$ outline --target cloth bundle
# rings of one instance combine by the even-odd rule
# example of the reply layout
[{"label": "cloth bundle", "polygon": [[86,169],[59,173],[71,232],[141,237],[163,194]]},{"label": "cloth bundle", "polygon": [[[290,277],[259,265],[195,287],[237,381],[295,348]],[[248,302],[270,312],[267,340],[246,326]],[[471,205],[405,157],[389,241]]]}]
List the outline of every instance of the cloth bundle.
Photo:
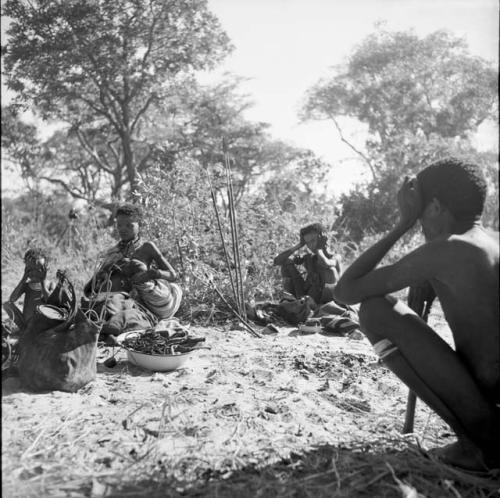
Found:
[{"label": "cloth bundle", "polygon": [[139,284],[133,284],[134,289],[137,293],[139,299],[145,307],[161,319],[167,319],[172,317],[178,310],[180,306],[182,298],[182,291],[179,285],[158,279]]}]

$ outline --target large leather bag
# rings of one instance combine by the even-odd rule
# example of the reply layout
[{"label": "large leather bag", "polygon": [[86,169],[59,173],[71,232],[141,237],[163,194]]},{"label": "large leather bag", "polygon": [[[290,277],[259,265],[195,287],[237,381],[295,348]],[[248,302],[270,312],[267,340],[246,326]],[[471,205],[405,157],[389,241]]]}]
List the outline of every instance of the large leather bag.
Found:
[{"label": "large leather bag", "polygon": [[57,390],[69,392],[75,392],[91,381],[95,379],[97,371],[96,361],[97,343],[99,332],[99,326],[88,319],[76,306],[76,299],[74,289],[70,282],[63,276],[71,300],[67,309],[67,317],[62,323],[44,330],[40,327],[47,321],[37,320],[36,314],[28,325],[19,342],[19,354],[18,369],[21,381],[28,388],[34,391],[44,391]]}]

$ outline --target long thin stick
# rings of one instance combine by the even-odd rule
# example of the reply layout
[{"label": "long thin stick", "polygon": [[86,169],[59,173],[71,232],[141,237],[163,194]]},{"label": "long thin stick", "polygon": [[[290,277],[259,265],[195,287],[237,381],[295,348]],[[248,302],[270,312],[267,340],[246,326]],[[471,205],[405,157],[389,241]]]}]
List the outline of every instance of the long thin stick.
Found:
[{"label": "long thin stick", "polygon": [[206,285],[210,284],[210,285],[215,291],[221,299],[226,305],[241,322],[251,333],[257,337],[261,338],[262,336],[254,329],[250,325],[234,308],[225,298],[216,286],[213,281],[211,277],[205,272],[205,279],[203,279],[195,273],[192,273],[194,277],[202,282]]},{"label": "long thin stick", "polygon": [[242,314],[241,291],[241,282],[240,282],[238,269],[239,263],[239,253],[237,247],[237,242],[235,225],[234,212],[231,191],[230,182],[229,171],[227,163],[227,158],[225,157],[226,180],[229,211],[229,215],[231,236],[232,247],[233,253],[233,259],[235,266],[235,275],[237,298],[236,305],[237,303],[238,312]]},{"label": "long thin stick", "polygon": [[226,263],[233,295],[236,303],[237,303],[237,294],[231,270],[231,267],[226,245],[223,233],[220,217],[218,209],[214,190],[212,184],[210,176],[208,170],[206,170],[208,180],[210,188],[212,201],[214,206],[215,213],[221,240]]},{"label": "long thin stick", "polygon": [[[428,295],[424,295],[422,289],[414,288],[410,288],[408,296],[408,306],[414,311],[427,323],[432,304],[435,298],[434,292],[428,283],[426,283],[427,287],[426,290]],[[410,389],[408,393],[404,425],[402,431],[403,434],[412,433],[414,428],[414,421],[417,397],[414,391]]]},{"label": "long thin stick", "polygon": [[221,299],[230,309],[241,322],[251,333],[257,337],[261,338],[262,336],[251,327],[248,323],[227,301],[215,285],[212,282],[212,286]]},{"label": "long thin stick", "polygon": [[232,180],[229,158],[227,152],[227,146],[225,140],[223,140],[223,145],[227,179],[228,185],[228,191],[230,215],[232,223],[232,231],[234,242],[234,251],[236,266],[235,270],[237,275],[237,283],[239,283],[240,313],[244,316],[246,316],[245,298],[241,268],[241,261],[239,247],[239,239],[234,200]]}]

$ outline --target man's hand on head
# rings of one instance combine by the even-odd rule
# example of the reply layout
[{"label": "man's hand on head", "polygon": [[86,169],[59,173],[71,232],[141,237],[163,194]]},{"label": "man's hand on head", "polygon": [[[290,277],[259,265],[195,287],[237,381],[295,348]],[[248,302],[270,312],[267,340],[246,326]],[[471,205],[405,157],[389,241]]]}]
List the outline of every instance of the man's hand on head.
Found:
[{"label": "man's hand on head", "polygon": [[400,219],[399,224],[405,228],[410,229],[421,215],[423,210],[423,201],[418,182],[416,177],[408,178],[410,177],[405,177],[404,181],[397,195],[397,199],[400,213]]},{"label": "man's hand on head", "polygon": [[316,251],[320,250],[324,251],[326,249],[327,241],[328,240],[326,235],[322,234],[319,234],[317,238],[317,242]]}]

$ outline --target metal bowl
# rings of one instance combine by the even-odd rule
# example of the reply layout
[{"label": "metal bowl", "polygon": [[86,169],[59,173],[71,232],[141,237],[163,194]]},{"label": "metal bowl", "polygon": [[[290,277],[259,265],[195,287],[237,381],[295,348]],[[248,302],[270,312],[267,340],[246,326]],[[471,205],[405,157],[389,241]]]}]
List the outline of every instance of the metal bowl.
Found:
[{"label": "metal bowl", "polygon": [[152,355],[138,352],[125,348],[127,351],[128,361],[133,364],[148,370],[160,372],[174,370],[185,364],[191,353],[176,354],[172,355]]}]

